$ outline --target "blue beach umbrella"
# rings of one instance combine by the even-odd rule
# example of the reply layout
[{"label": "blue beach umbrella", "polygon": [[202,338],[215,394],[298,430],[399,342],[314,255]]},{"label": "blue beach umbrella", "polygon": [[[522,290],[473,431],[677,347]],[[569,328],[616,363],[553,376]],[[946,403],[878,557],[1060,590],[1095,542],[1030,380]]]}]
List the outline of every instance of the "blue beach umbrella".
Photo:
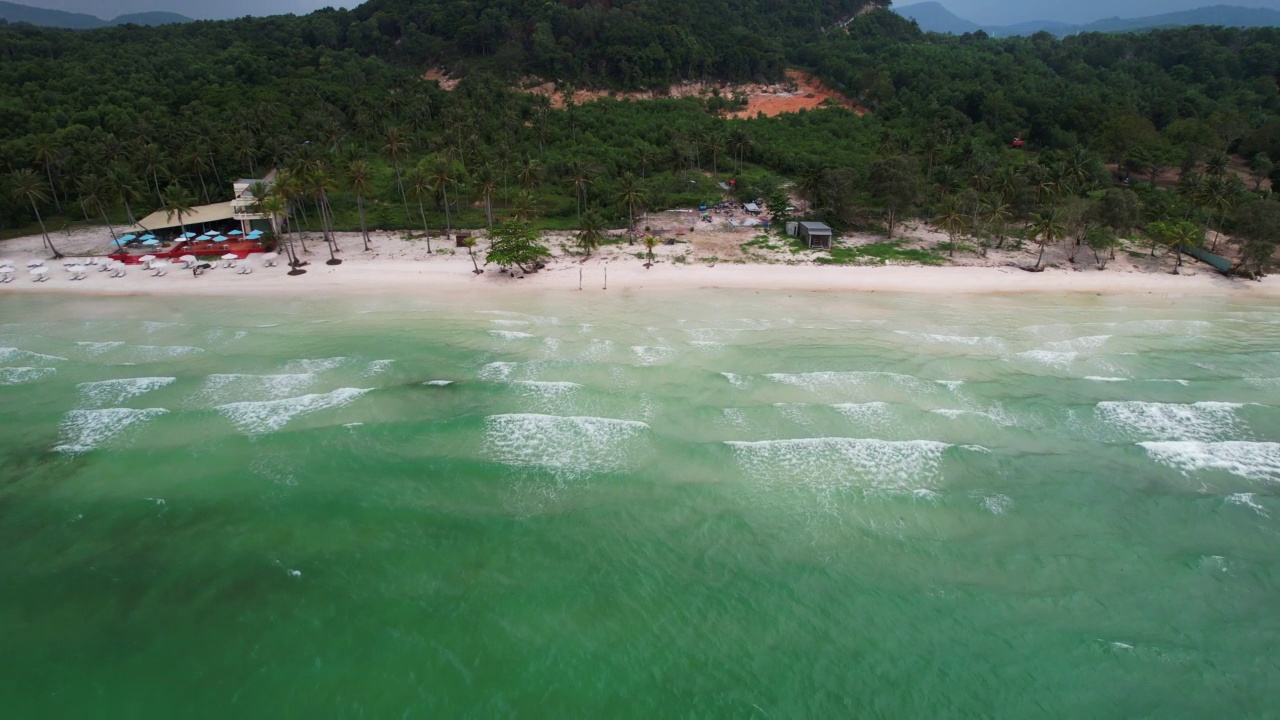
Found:
[{"label": "blue beach umbrella", "polygon": [[155,246],[160,244],[159,240],[153,239],[145,240],[142,244],[145,246]]},{"label": "blue beach umbrella", "polygon": [[196,237],[195,233],[190,232],[186,232],[182,234],[182,237],[186,239],[190,239]]},{"label": "blue beach umbrella", "polygon": [[230,232],[227,234],[233,236],[238,236],[243,234],[242,231],[238,230],[234,230]]},{"label": "blue beach umbrella", "polygon": [[151,240],[156,238],[153,234],[147,234],[142,236],[141,237],[142,240]]},{"label": "blue beach umbrella", "polygon": [[196,240],[201,241],[206,241],[211,239],[211,236],[207,234],[202,234],[196,238]]},{"label": "blue beach umbrella", "polygon": [[227,242],[228,238],[220,235],[212,239],[214,242],[221,243]]}]

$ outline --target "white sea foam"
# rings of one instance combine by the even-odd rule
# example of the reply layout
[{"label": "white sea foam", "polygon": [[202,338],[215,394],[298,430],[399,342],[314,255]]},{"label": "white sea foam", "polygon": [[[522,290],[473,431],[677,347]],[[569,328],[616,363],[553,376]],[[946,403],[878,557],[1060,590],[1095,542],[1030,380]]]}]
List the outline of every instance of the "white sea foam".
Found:
[{"label": "white sea foam", "polygon": [[100,355],[114,349],[122,347],[127,343],[120,341],[112,341],[108,342],[76,342],[76,345],[82,348],[90,355]]},{"label": "white sea foam", "polygon": [[1052,351],[1065,352],[1077,352],[1097,349],[1103,346],[1113,336],[1109,335],[1097,335],[1093,336],[1086,336],[1074,338],[1069,340],[1050,342],[1044,344],[1044,349]]},{"label": "white sea foam", "polygon": [[491,362],[482,367],[477,373],[480,379],[490,381],[503,381],[510,377],[516,367],[517,363],[511,362]]},{"label": "white sea foam", "polygon": [[958,389],[964,385],[964,380],[938,380],[937,383],[943,385],[953,392],[960,390]]},{"label": "white sea foam", "polygon": [[1130,334],[1142,334],[1175,335],[1180,336],[1201,334],[1212,329],[1213,325],[1206,321],[1170,320],[1137,320],[1123,323],[1119,327]]},{"label": "white sea foam", "polygon": [[586,362],[597,362],[608,356],[614,350],[614,344],[612,341],[598,338],[592,338],[587,348],[580,353],[579,359]]},{"label": "white sea foam", "polygon": [[663,346],[632,346],[631,349],[639,362],[643,365],[651,365],[661,363],[669,360],[675,357],[677,353],[674,348]]},{"label": "white sea foam", "polygon": [[1013,505],[1013,500],[1007,496],[999,493],[985,495],[978,495],[978,499],[982,507],[993,514],[1000,515],[1006,513]]},{"label": "white sea foam", "polygon": [[163,346],[141,345],[131,345],[126,347],[128,359],[134,362],[154,362],[202,353],[204,349],[193,346]]},{"label": "white sea foam", "polygon": [[533,338],[535,336],[527,332],[500,330],[489,330],[488,333],[494,337],[508,342],[516,340]]},{"label": "white sea foam", "polygon": [[878,426],[888,421],[890,417],[890,406],[883,402],[867,402],[863,403],[838,404],[831,406],[837,411],[853,422],[866,426]]},{"label": "white sea foam", "polygon": [[160,408],[140,409],[120,408],[105,408],[107,409],[74,410],[67,413],[61,424],[62,443],[54,447],[55,451],[72,454],[82,453],[98,448],[104,443],[120,434],[130,427],[167,413],[167,410]]},{"label": "white sea foam", "polygon": [[1055,367],[1065,368],[1075,361],[1080,353],[1068,351],[1034,350],[1018,353],[1015,357],[1025,360]]},{"label": "white sea foam", "polygon": [[20,361],[31,362],[37,362],[41,361],[50,362],[65,361],[67,358],[27,351],[11,347],[0,347],[0,362]]},{"label": "white sea foam", "polygon": [[454,381],[446,380],[431,380],[423,383],[423,385],[430,386],[446,386],[451,385]]},{"label": "white sea foam", "polygon": [[810,406],[802,403],[780,403],[774,403],[774,408],[787,419],[797,424],[806,426],[813,425],[814,419],[809,411]]},{"label": "white sea foam", "polygon": [[144,321],[142,324],[142,328],[148,333],[154,333],[158,331],[173,327],[177,327],[179,323],[167,322]]},{"label": "white sea foam", "polygon": [[56,373],[56,368],[32,367],[0,367],[0,386],[17,385],[35,381]]},{"label": "white sea foam", "polygon": [[348,362],[349,358],[340,356],[336,357],[313,359],[299,359],[288,362],[283,368],[285,373],[296,374],[316,374],[326,372],[342,366]]},{"label": "white sea foam", "polygon": [[937,383],[923,380],[914,376],[889,372],[869,371],[834,372],[827,371],[794,374],[776,373],[765,376],[778,383],[801,387],[811,391],[820,393],[844,389],[859,389],[875,384],[892,383],[913,392],[930,393],[937,391]]},{"label": "white sea foam", "polygon": [[1000,352],[1004,347],[1004,342],[1001,338],[993,336],[967,336],[924,333],[899,330],[894,332],[918,343],[931,344],[954,345],[976,348],[984,348]]},{"label": "white sea foam", "polygon": [[531,324],[527,321],[522,320],[500,319],[495,319],[488,321],[492,324],[499,327],[525,327]]},{"label": "white sea foam", "polygon": [[1131,378],[1117,377],[1086,376],[1084,379],[1088,381],[1101,382],[1129,382]]},{"label": "white sea foam", "polygon": [[542,381],[520,380],[510,383],[513,387],[524,394],[542,397],[557,397],[572,393],[582,389],[583,385],[577,383],[564,381]]},{"label": "white sea foam", "polygon": [[1242,505],[1250,508],[1259,514],[1265,517],[1270,517],[1263,506],[1256,502],[1256,495],[1253,493],[1235,493],[1230,495],[1226,498],[1227,502],[1234,504]]},{"label": "white sea foam", "polygon": [[742,409],[736,408],[724,408],[721,413],[727,421],[734,426],[742,428],[746,427],[748,423],[747,418]]},{"label": "white sea foam", "polygon": [[733,387],[738,388],[745,388],[747,385],[749,380],[747,376],[726,372],[719,373],[728,380]]},{"label": "white sea foam", "polygon": [[304,414],[346,406],[366,393],[370,389],[341,388],[328,393],[307,395],[276,400],[232,403],[218,406],[217,410],[232,421],[242,431],[251,435],[278,431],[294,418]]},{"label": "white sea foam", "polygon": [[1152,459],[1179,470],[1185,474],[1205,470],[1220,470],[1252,480],[1280,482],[1280,443],[1231,441],[1220,442],[1174,441],[1170,442],[1146,442],[1138,443]]},{"label": "white sea foam", "polygon": [[225,399],[277,399],[293,396],[307,388],[317,379],[313,373],[291,373],[289,374],[257,375],[251,374],[215,374],[207,377],[201,391],[201,395],[214,400]]},{"label": "white sea foam", "polygon": [[1212,440],[1238,436],[1247,430],[1235,414],[1240,404],[1216,402],[1200,402],[1192,404],[1178,404],[1126,401],[1122,402],[1099,402],[1095,408],[1095,414],[1100,420],[1143,439],[1154,440]]},{"label": "white sea foam", "polygon": [[687,342],[690,346],[706,350],[725,348],[725,343],[716,341],[691,340]]},{"label": "white sea foam", "polygon": [[811,489],[823,492],[846,489],[913,493],[916,489],[927,489],[939,482],[941,460],[949,445],[939,442],[921,440],[907,441],[889,441],[876,439],[811,438],[752,442],[728,441],[747,476],[765,484]]},{"label": "white sea foam", "polygon": [[592,473],[615,472],[629,467],[633,459],[636,440],[650,429],[644,422],[595,417],[567,417],[537,414],[505,414],[486,417],[485,423],[487,449],[495,460],[508,465],[546,469],[564,479]]},{"label": "white sea foam", "polygon": [[84,406],[112,406],[119,405],[132,398],[168,386],[177,380],[173,377],[140,377],[81,383],[77,385]]},{"label": "white sea foam", "polygon": [[389,370],[396,360],[391,359],[382,359],[369,362],[364,374],[367,378],[376,375],[381,374]]}]

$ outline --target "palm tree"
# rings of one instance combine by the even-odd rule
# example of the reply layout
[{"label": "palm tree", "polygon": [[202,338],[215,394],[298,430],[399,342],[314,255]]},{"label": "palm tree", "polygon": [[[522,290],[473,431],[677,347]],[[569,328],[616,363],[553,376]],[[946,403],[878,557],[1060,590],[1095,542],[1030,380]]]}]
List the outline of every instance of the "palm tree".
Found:
[{"label": "palm tree", "polygon": [[964,228],[967,220],[966,214],[955,196],[950,196],[944,199],[935,222],[947,233],[950,243],[949,255],[953,258],[957,242],[957,238]]},{"label": "palm tree", "polygon": [[406,195],[404,189],[402,175],[400,167],[400,159],[408,147],[401,135],[399,128],[392,127],[387,130],[387,142],[382,148],[383,153],[392,164],[396,174],[398,191],[401,195],[406,216],[409,215]]},{"label": "palm tree", "polygon": [[41,180],[36,173],[28,168],[23,168],[12,175],[12,186],[11,194],[17,200],[26,201],[30,204],[40,226],[45,246],[52,251],[55,259],[60,259],[65,256],[53,245],[38,209],[38,202],[46,202],[50,199]]},{"label": "palm tree", "polygon": [[[299,201],[302,194],[301,178],[297,173],[284,169],[277,174],[273,188],[273,194],[281,199],[284,205],[282,216],[289,217],[294,203]],[[303,253],[310,254],[305,245],[305,237],[300,228],[298,238]],[[288,234],[292,237],[292,223]]]},{"label": "palm tree", "polygon": [[434,197],[434,191],[430,174],[425,164],[420,164],[408,170],[407,177],[409,188],[409,192],[415,199],[419,207],[421,219],[423,223],[427,246],[428,254],[431,254],[430,233],[424,207],[424,202],[427,197]]},{"label": "palm tree", "polygon": [[109,195],[112,200],[122,203],[125,207],[130,224],[136,224],[136,219],[132,211],[132,203],[143,201],[143,193],[129,169],[124,164],[117,164],[108,171],[105,180]]},{"label": "palm tree", "polygon": [[591,180],[594,171],[587,163],[580,159],[575,159],[569,163],[568,171],[570,181],[574,188],[578,219],[580,223],[582,219],[582,208],[585,203],[585,191]]},{"label": "palm tree", "polygon": [[528,190],[522,190],[515,197],[512,207],[517,218],[521,221],[527,221],[536,213],[536,200],[533,193]]},{"label": "palm tree", "polygon": [[138,158],[143,177],[151,176],[158,201],[163,202],[163,196],[158,178],[159,174],[167,171],[161,151],[154,143],[148,143],[142,146]]},{"label": "palm tree", "polygon": [[356,160],[349,164],[347,170],[347,178],[352,191],[356,195],[358,211],[365,252],[370,251],[369,235],[367,230],[363,205],[363,197],[371,191],[371,183],[372,169],[366,161]]},{"label": "palm tree", "polygon": [[542,162],[527,155],[519,169],[518,174],[522,187],[526,190],[532,190],[539,184],[543,166]]},{"label": "palm tree", "polygon": [[474,237],[467,237],[460,240],[461,244],[468,249],[469,255],[473,262],[474,274],[482,274],[483,272],[478,266],[474,251],[476,240]]},{"label": "palm tree", "polygon": [[983,202],[980,206],[980,210],[982,221],[988,232],[995,236],[997,249],[1002,248],[1006,235],[1006,229],[1012,216],[1010,205],[1001,202],[997,197]]},{"label": "palm tree", "polygon": [[709,136],[705,144],[707,150],[711,157],[713,164],[713,177],[718,176],[718,157],[725,147],[725,140],[717,134]]},{"label": "palm tree", "polygon": [[108,228],[114,242],[117,236],[106,212],[107,204],[110,198],[110,192],[106,184],[99,177],[92,175],[87,175],[81,179],[78,185],[81,205],[88,214],[100,214]]},{"label": "palm tree", "polygon": [[1036,271],[1040,269],[1043,256],[1046,246],[1053,243],[1057,239],[1061,238],[1066,232],[1062,224],[1057,208],[1051,208],[1040,213],[1033,218],[1033,222],[1030,228],[1032,238],[1038,238],[1040,248],[1035,267]]},{"label": "palm tree", "polygon": [[446,231],[445,240],[448,241],[452,234],[451,217],[448,190],[450,185],[456,184],[458,174],[454,162],[443,156],[437,156],[436,161],[430,165],[429,178],[432,190],[443,197],[446,220]]},{"label": "palm tree", "polygon": [[335,253],[340,251],[334,231],[332,221],[332,212],[328,200],[328,190],[334,187],[333,179],[326,171],[321,170],[312,174],[309,178],[309,184],[317,211],[320,217],[322,230],[329,248],[331,258],[325,263],[331,265],[339,265],[342,261],[336,257]]},{"label": "palm tree", "polygon": [[192,206],[195,200],[186,189],[174,183],[165,190],[163,210],[166,214],[166,220],[171,221],[176,214],[183,235],[185,233],[184,216],[188,215],[193,212]]},{"label": "palm tree", "polygon": [[645,265],[646,270],[650,268],[654,262],[654,255],[653,251],[660,241],[656,236],[651,235],[647,235],[642,239],[642,243],[646,248],[648,260]]},{"label": "palm tree", "polygon": [[750,138],[742,128],[736,128],[731,132],[728,145],[734,156],[737,162],[737,173],[741,173],[743,163],[746,155],[752,148],[753,144]]},{"label": "palm tree", "polygon": [[60,213],[61,208],[52,174],[52,167],[60,162],[61,150],[54,135],[40,135],[34,141],[34,159],[42,164],[46,172],[46,178],[48,182],[48,186],[52,191],[56,207]]},{"label": "palm tree", "polygon": [[476,180],[478,189],[484,198],[486,216],[488,224],[491,230],[493,224],[493,216],[492,203],[493,195],[498,187],[498,180],[497,175],[492,165],[485,164],[480,168],[478,176]]},{"label": "palm tree", "polygon": [[603,235],[605,224],[603,217],[595,210],[590,210],[582,216],[577,240],[580,246],[585,252],[588,257],[600,245]]},{"label": "palm tree", "polygon": [[646,196],[642,188],[638,185],[634,176],[630,173],[625,173],[622,178],[622,188],[618,194],[618,203],[627,209],[629,221],[629,244],[634,244],[635,216],[637,207],[642,206],[646,200]]}]

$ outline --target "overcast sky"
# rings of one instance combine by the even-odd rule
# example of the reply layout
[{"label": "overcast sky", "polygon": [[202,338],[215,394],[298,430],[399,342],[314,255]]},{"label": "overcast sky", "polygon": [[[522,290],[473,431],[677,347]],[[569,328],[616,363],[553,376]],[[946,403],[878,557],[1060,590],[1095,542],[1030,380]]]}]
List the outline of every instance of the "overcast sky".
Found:
[{"label": "overcast sky", "polygon": [[[1033,20],[1052,20],[1080,23],[1111,17],[1136,17],[1221,4],[1280,9],[1280,0],[1069,0],[938,0],[946,7],[960,17],[987,25],[1004,24]],[[121,14],[158,10],[175,12],[198,19],[210,19],[284,13],[305,13],[324,6],[353,7],[363,0],[12,0],[21,4],[86,13],[109,19]],[[900,6],[914,4],[920,0],[900,0],[894,4]]]},{"label": "overcast sky", "polygon": [[291,13],[302,14],[324,7],[353,7],[363,0],[10,0],[19,4],[75,12],[87,13],[105,19],[111,19],[119,15],[156,10],[174,12],[197,19],[220,19],[250,15],[261,15]]}]

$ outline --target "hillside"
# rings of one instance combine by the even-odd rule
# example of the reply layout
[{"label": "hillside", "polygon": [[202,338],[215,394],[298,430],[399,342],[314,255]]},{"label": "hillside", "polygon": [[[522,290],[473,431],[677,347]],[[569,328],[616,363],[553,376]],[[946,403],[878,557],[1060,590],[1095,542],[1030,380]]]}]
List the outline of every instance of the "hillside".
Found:
[{"label": "hillside", "polygon": [[347,42],[363,52],[415,63],[463,64],[502,75],[530,75],[566,82],[601,82],[636,89],[704,76],[737,81],[774,80],[782,77],[788,45],[817,39],[823,30],[846,21],[865,9],[889,4],[883,0],[637,0],[626,2],[587,0],[552,2],[533,0],[422,3],[411,0],[370,0],[349,13],[359,22],[347,36]]},{"label": "hillside", "polygon": [[1006,25],[980,25],[958,16],[938,2],[926,2],[894,8],[896,13],[916,21],[923,31],[958,35],[981,30],[995,37],[1009,37],[1030,35],[1042,31],[1061,37],[1089,32],[1127,32],[1198,25],[1236,27],[1280,27],[1280,11],[1262,8],[1250,8],[1222,5],[1136,18],[1109,18],[1086,24],[1075,25],[1050,21],[1032,21]]},{"label": "hillside", "polygon": [[24,23],[36,26],[80,30],[89,30],[129,24],[144,26],[151,26],[192,22],[190,18],[173,13],[163,12],[151,12],[123,15],[109,21],[84,13],[76,13],[32,7],[15,3],[0,1],[0,19],[12,23]]}]

